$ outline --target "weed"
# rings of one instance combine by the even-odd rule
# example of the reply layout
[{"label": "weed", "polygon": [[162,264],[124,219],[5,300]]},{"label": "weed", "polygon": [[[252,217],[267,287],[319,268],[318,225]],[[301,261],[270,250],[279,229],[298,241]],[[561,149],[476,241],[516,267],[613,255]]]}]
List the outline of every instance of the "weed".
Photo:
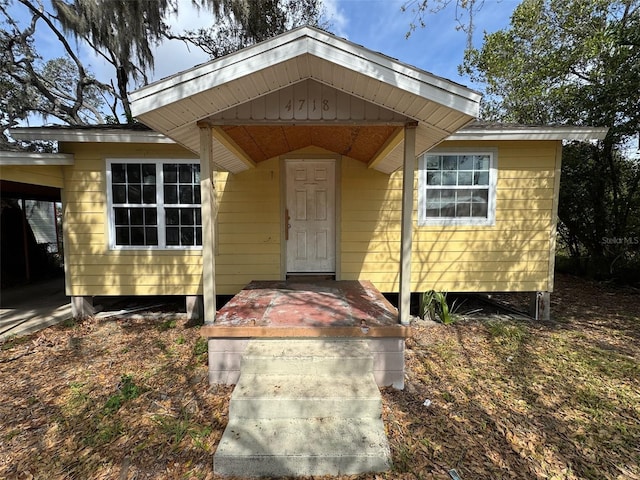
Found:
[{"label": "weed", "polygon": [[523,343],[528,334],[528,333],[525,327],[519,324],[503,322],[504,321],[492,321],[487,322],[486,326],[489,333],[495,340],[504,345]]},{"label": "weed", "polygon": [[8,337],[4,341],[0,341],[0,350],[8,350],[25,343],[29,341],[29,336],[17,336],[13,335]]},{"label": "weed", "polygon": [[101,446],[112,442],[123,433],[124,429],[121,420],[116,420],[114,421],[107,421],[105,422],[101,421],[96,427],[95,431],[94,431],[83,440],[88,445],[94,447]]},{"label": "weed", "polygon": [[180,335],[175,341],[175,343],[179,345],[182,345],[187,342],[186,341],[185,337],[182,335]]},{"label": "weed", "polygon": [[203,337],[199,337],[196,341],[193,348],[193,352],[195,356],[200,356],[207,353],[208,351],[208,343],[207,339]]},{"label": "weed", "polygon": [[20,429],[13,429],[15,430],[11,430],[6,433],[4,433],[2,438],[6,441],[10,441],[15,437],[19,435],[21,431]]},{"label": "weed", "polygon": [[69,384],[70,392],[70,397],[67,403],[68,410],[74,411],[81,407],[84,404],[89,401],[89,396],[84,390],[85,384],[81,382],[72,382]]},{"label": "weed", "polygon": [[77,326],[79,322],[78,320],[72,317],[63,321],[60,325],[65,328],[73,328]]},{"label": "weed", "polygon": [[187,435],[193,440],[196,447],[204,450],[208,450],[208,446],[204,441],[212,432],[212,426],[203,426],[191,421],[191,416],[187,410],[181,409],[179,416],[163,415],[155,415],[151,418],[158,426],[162,432],[169,437],[170,443],[175,449]]},{"label": "weed", "polygon": [[457,304],[457,300],[455,299],[450,308],[447,301],[447,293],[432,290],[423,293],[421,304],[421,314],[422,318],[434,320],[439,320],[446,325],[453,323],[455,320],[454,314],[462,304]]},{"label": "weed", "polygon": [[126,401],[137,398],[141,392],[141,388],[134,383],[131,375],[122,375],[121,380],[118,386],[119,391],[115,394],[110,396],[105,403],[103,410],[103,414],[107,416],[119,410]]},{"label": "weed", "polygon": [[177,320],[175,319],[171,319],[171,318],[164,321],[158,326],[158,330],[161,332],[166,331],[170,329],[175,329],[177,325]]},{"label": "weed", "polygon": [[442,393],[442,396],[447,403],[451,403],[455,402],[455,397],[450,393],[445,391],[445,392]]}]

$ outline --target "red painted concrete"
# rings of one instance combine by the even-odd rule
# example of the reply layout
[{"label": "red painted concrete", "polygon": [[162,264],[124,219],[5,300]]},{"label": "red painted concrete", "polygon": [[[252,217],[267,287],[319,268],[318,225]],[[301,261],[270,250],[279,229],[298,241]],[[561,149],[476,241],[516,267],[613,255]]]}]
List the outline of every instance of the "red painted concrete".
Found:
[{"label": "red painted concrete", "polygon": [[299,280],[291,281],[253,281],[217,312],[215,324],[219,326],[314,326],[318,327],[335,326],[360,326],[363,320],[368,326],[384,326],[397,325],[398,321],[397,311],[369,281],[320,281],[306,282]]}]

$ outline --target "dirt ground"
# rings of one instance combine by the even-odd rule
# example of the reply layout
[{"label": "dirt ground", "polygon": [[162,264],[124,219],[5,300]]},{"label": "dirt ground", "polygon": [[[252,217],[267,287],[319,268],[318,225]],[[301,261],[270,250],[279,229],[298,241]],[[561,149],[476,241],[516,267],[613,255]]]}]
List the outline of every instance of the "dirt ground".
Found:
[{"label": "dirt ground", "polygon": [[[366,479],[450,479],[451,468],[463,479],[640,479],[640,292],[631,288],[623,289],[560,275],[552,298],[554,322],[534,322],[487,307],[448,326],[416,322],[407,345],[407,385],[405,391],[383,390],[383,415],[392,450],[394,469],[384,474],[343,477]],[[207,383],[206,343],[199,335],[197,326],[189,326],[181,314],[168,312],[65,324],[3,343],[0,350],[0,479],[212,479],[212,456],[226,424],[230,387],[211,388]],[[526,297],[512,295],[499,297],[517,308],[526,305]]]}]

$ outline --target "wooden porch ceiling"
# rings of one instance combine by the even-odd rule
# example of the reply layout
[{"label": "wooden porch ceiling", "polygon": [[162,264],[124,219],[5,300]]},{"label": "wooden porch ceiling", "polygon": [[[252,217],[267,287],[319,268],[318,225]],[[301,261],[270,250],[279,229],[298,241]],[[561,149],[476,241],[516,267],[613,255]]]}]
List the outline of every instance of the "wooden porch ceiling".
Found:
[{"label": "wooden porch ceiling", "polygon": [[398,131],[403,128],[396,125],[259,125],[226,125],[220,127],[231,140],[250,158],[256,163],[309,146],[314,146],[367,163],[373,159],[376,155]]}]

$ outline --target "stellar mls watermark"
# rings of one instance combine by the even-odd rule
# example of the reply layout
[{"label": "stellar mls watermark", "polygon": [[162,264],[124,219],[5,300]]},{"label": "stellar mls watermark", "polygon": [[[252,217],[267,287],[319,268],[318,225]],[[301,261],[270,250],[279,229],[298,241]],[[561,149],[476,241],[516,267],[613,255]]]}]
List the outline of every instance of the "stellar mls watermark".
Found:
[{"label": "stellar mls watermark", "polygon": [[601,243],[605,245],[640,245],[640,237],[602,237]]}]

